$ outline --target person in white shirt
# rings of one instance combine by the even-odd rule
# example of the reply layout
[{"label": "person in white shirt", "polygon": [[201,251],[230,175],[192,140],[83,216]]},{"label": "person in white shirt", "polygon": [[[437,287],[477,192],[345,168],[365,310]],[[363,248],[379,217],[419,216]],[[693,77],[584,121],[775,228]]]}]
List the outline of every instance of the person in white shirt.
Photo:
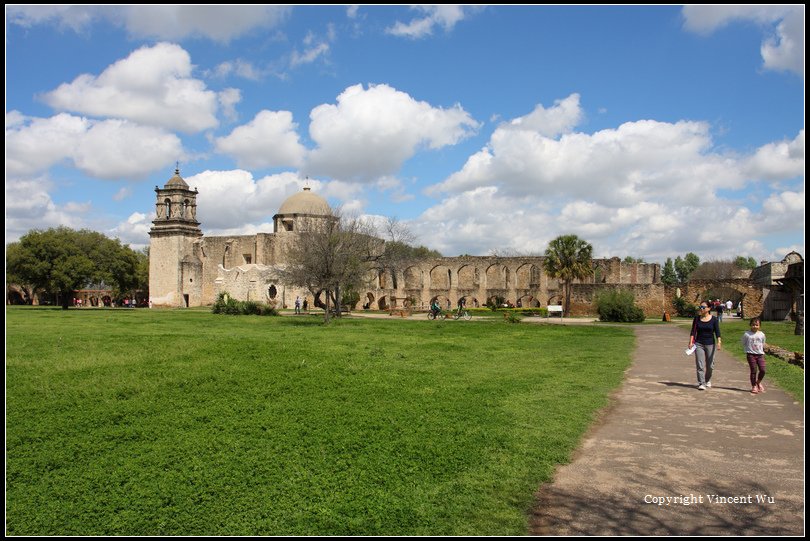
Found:
[{"label": "person in white shirt", "polygon": [[751,330],[745,332],[742,338],[742,342],[746,355],[750,370],[750,381],[752,386],[751,393],[756,395],[765,391],[762,382],[765,375],[765,368],[764,347],[766,339],[765,334],[759,330],[761,323],[759,318],[752,318],[750,322]]}]

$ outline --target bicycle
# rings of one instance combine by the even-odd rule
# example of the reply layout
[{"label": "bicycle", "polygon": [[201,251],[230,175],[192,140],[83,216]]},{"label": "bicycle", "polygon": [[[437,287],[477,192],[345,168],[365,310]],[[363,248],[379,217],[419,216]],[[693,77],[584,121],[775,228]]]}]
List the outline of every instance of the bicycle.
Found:
[{"label": "bicycle", "polygon": [[453,316],[454,320],[463,319],[468,321],[471,320],[471,314],[465,309],[458,309],[460,310],[456,310]]},{"label": "bicycle", "polygon": [[437,310],[429,310],[427,314],[428,319],[431,320],[440,319],[444,319],[441,310],[435,311]]}]

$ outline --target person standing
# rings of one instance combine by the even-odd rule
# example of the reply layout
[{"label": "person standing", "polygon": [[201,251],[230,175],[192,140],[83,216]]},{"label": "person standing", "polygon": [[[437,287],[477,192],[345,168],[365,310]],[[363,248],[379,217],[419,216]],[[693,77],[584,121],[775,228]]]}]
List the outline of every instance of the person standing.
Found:
[{"label": "person standing", "polygon": [[711,301],[703,301],[699,307],[699,314],[694,318],[690,338],[690,346],[696,346],[695,354],[696,370],[699,390],[705,390],[711,387],[711,379],[713,374],[715,350],[722,349],[721,333],[718,319],[711,314]]},{"label": "person standing", "polygon": [[747,331],[743,334],[742,341],[750,371],[750,381],[752,386],[751,393],[756,394],[764,392],[762,381],[765,375],[765,366],[764,347],[766,340],[765,334],[760,329],[761,322],[759,318],[752,318],[750,321],[750,331]]},{"label": "person standing", "polygon": [[301,301],[299,296],[296,296],[295,303],[295,314],[300,314],[301,312]]}]

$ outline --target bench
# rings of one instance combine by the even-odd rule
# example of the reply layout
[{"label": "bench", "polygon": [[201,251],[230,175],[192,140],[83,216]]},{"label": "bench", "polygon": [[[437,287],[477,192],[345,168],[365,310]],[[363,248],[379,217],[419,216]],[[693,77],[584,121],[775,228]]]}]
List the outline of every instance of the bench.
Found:
[{"label": "bench", "polygon": [[549,317],[553,314],[558,314],[561,319],[563,316],[563,306],[559,305],[548,305],[547,308],[547,317]]}]

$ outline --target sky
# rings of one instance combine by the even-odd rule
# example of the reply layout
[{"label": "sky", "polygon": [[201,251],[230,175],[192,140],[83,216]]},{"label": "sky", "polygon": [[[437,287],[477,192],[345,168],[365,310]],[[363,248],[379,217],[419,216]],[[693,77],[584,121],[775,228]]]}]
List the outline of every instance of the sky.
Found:
[{"label": "sky", "polygon": [[592,244],[594,257],[632,257],[659,263],[693,251],[705,262],[742,256],[774,262],[794,250],[804,255],[804,6],[13,6],[6,5],[6,244],[32,230],[61,226],[99,231],[139,249],[149,244],[148,232],[155,215],[155,186],[164,186],[178,166],[188,185],[199,190],[197,217],[206,236],[272,232],[272,217],[286,198],[307,186],[347,216],[397,219],[416,235],[416,242],[446,255],[541,255],[554,237],[572,233]]}]

